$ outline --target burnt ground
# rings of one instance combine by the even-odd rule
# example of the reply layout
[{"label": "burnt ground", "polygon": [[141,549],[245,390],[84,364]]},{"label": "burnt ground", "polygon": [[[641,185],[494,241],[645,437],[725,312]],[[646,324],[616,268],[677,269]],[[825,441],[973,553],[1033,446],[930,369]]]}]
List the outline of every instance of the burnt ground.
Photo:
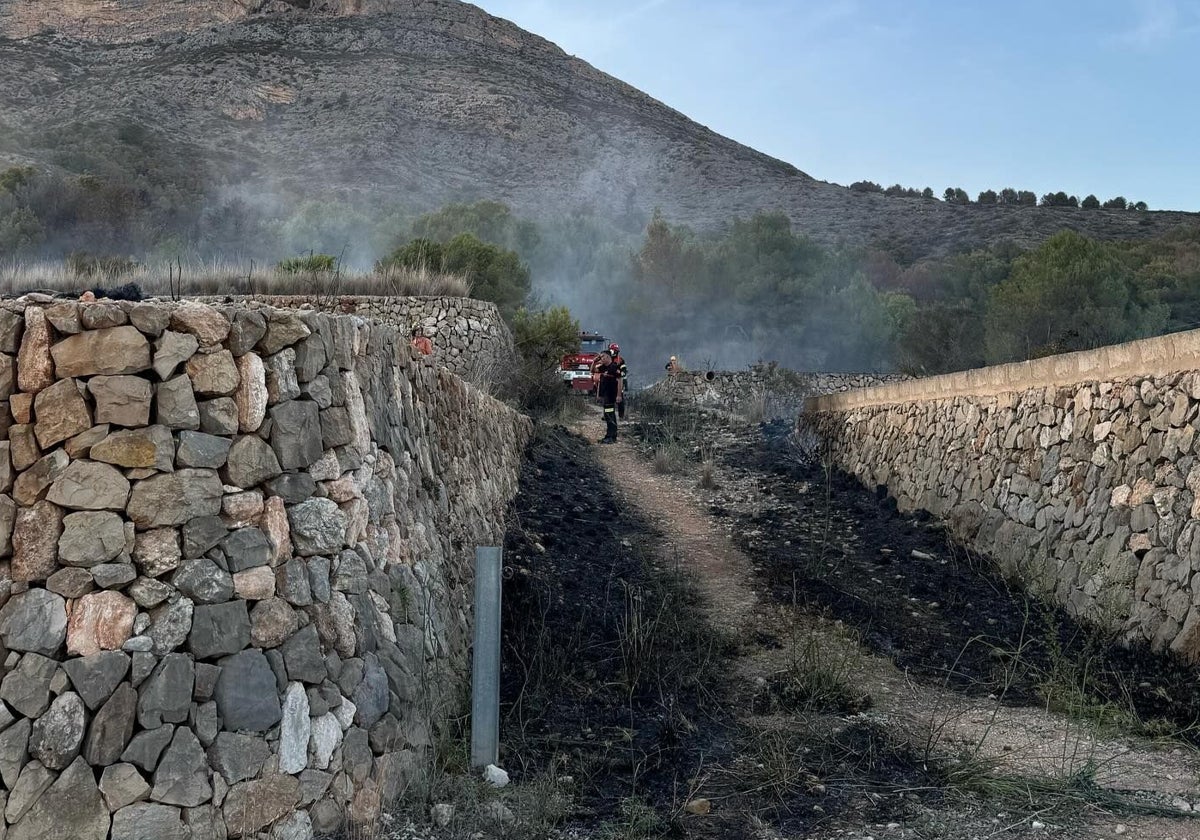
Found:
[{"label": "burnt ground", "polygon": [[[501,760],[527,798],[552,805],[501,836],[561,838],[807,838],[860,837],[953,838],[1038,835],[1040,820],[1057,819],[1058,837],[1094,837],[1095,820],[1168,820],[1129,837],[1176,836],[1171,796],[1188,795],[1195,775],[1187,752],[1149,741],[1098,775],[1092,760],[1056,779],[1041,776],[1032,752],[1062,736],[1045,715],[1111,734],[1095,759],[1103,767],[1134,736],[1172,734],[1196,742],[1200,690],[1194,668],[1168,658],[1116,646],[1005,582],[988,559],[963,549],[927,516],[900,514],[889,500],[801,456],[783,426],[756,426],[708,415],[656,413],[645,407],[619,447],[599,447],[567,429],[542,426],[528,454],[506,534]],[[1034,746],[1028,762],[1003,769],[946,742],[932,749],[894,716],[906,685],[915,697],[964,698],[956,727],[981,708],[1010,708],[1017,717],[983,726],[993,749],[1012,750],[1007,741]],[[807,644],[831,640],[901,669],[885,680]],[[730,630],[731,605],[754,604],[749,619]],[[704,798],[712,812],[698,817],[684,806]],[[1110,787],[1132,768],[1136,781]],[[697,552],[696,538],[715,547]]]},{"label": "burnt ground", "polygon": [[753,508],[736,511],[715,502],[711,513],[731,519],[737,543],[753,557],[774,598],[825,612],[858,629],[863,644],[920,678],[972,694],[993,695],[1012,705],[1043,705],[1113,723],[1118,716],[1150,733],[1172,733],[1200,744],[1200,669],[1169,655],[1156,655],[1143,646],[1124,647],[1081,624],[1062,609],[1046,605],[1003,578],[993,560],[964,548],[926,514],[901,514],[885,493],[868,491],[853,477],[837,471],[826,472],[814,459],[803,457],[789,437],[787,424],[765,425],[733,435],[719,418],[702,418],[698,436],[712,442],[715,457],[747,488],[754,488],[759,498]]},{"label": "burnt ground", "polygon": [[632,836],[671,836],[680,830],[672,823],[685,802],[690,781],[705,760],[720,759],[733,749],[733,720],[723,705],[730,641],[721,637],[704,619],[701,604],[679,576],[657,564],[652,548],[660,536],[638,511],[623,508],[593,454],[591,444],[561,428],[543,429],[531,446],[508,522],[503,620],[502,735],[504,765],[520,777],[550,772],[569,778],[575,803],[568,822],[600,826],[647,829]]}]

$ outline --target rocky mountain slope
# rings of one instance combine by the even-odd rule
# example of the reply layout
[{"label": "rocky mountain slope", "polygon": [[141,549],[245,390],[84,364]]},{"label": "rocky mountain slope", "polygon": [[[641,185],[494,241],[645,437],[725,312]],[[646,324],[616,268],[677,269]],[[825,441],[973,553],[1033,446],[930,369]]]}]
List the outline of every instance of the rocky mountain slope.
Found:
[{"label": "rocky mountain slope", "polygon": [[0,164],[28,163],[72,166],[63,144],[87,142],[97,126],[148,127],[213,184],[247,185],[252,193],[297,196],[331,193],[431,207],[453,200],[497,198],[534,217],[586,209],[638,226],[656,206],[672,220],[704,230],[761,210],[783,210],[798,227],[823,242],[880,242],[917,256],[1007,239],[1027,246],[1066,226],[1106,238],[1147,237],[1200,218],[1191,214],[1064,209],[963,206],[861,193],[814,179],[794,167],[733,142],[536,36],[456,0],[0,0]]}]

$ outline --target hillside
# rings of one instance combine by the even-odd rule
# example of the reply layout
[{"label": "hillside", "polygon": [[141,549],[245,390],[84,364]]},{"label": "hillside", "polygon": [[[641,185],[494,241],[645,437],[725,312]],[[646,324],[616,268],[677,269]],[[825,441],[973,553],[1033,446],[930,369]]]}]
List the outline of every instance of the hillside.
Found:
[{"label": "hillside", "polygon": [[268,0],[127,0],[99,5],[76,0],[0,0],[0,165],[35,164],[83,170],[81,146],[93,154],[111,133],[148,128],[183,166],[213,189],[234,184],[252,194],[298,198],[320,194],[404,202],[417,210],[474,198],[498,199],[535,218],[588,208],[632,228],[641,225],[655,206],[676,222],[707,230],[762,209],[785,211],[797,227],[824,243],[881,243],[912,256],[952,251],[1005,239],[1029,246],[1066,227],[1103,239],[1154,236],[1200,217],[1186,213],[964,206],[862,193],[814,179],[794,167],[733,142],[537,37],[470,5],[452,0],[334,0],[323,2]]}]

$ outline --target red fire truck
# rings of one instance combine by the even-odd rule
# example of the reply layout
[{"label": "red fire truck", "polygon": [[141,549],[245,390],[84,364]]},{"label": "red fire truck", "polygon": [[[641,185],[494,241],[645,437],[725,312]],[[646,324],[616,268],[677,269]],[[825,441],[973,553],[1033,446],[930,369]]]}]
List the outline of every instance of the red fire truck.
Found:
[{"label": "red fire truck", "polygon": [[575,392],[587,394],[594,391],[597,383],[593,371],[594,365],[600,353],[608,348],[610,341],[600,333],[580,332],[580,352],[563,355],[560,366],[560,374],[567,388]]}]

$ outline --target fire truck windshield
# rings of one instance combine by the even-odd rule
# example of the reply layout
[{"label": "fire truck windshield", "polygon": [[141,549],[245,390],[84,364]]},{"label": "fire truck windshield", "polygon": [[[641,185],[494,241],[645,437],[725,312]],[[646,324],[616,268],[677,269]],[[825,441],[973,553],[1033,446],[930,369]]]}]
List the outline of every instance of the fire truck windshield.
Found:
[{"label": "fire truck windshield", "polygon": [[598,354],[607,348],[606,340],[602,337],[598,337],[593,339],[585,339],[581,340],[581,347],[580,352],[583,354]]}]

